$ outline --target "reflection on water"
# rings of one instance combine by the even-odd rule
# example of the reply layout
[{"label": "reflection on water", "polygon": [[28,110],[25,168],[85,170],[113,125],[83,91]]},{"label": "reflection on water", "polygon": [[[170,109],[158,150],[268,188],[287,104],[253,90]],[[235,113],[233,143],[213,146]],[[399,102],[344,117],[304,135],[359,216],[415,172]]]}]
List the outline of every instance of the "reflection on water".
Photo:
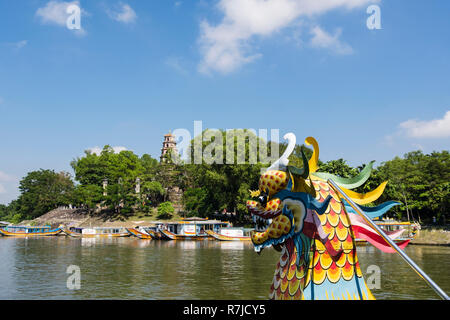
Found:
[{"label": "reflection on water", "polygon": [[[377,299],[439,299],[439,297],[413,269],[397,254],[389,254],[383,253],[369,245],[367,249],[363,248],[357,251],[363,273],[369,265],[376,265],[380,267],[381,271],[381,289],[371,291]],[[448,294],[450,291],[450,272],[448,268],[450,264],[450,247],[428,246],[408,246],[405,250],[406,254],[411,257],[422,270],[426,273]]]},{"label": "reflection on water", "polygon": [[240,241],[221,241],[220,243],[219,241],[220,248],[223,250],[244,250],[245,246],[245,243]]},{"label": "reflection on water", "polygon": [[[162,241],[142,240],[135,238],[84,238],[80,239],[64,237],[38,238],[23,239],[2,237],[0,241],[0,299],[267,299],[275,267],[280,254],[272,249],[266,249],[259,255],[254,252],[251,243],[241,242],[195,241]],[[425,283],[398,255],[382,253],[370,246],[358,248],[358,256],[364,273],[370,265],[378,265],[381,270],[381,289],[372,291],[377,299],[438,299],[437,295]],[[450,262],[450,247],[427,247],[411,246],[406,248],[406,252],[446,292],[450,292],[450,280],[448,266]],[[66,282],[69,275],[66,271],[69,265],[78,265],[81,271],[81,290],[67,290]]]}]

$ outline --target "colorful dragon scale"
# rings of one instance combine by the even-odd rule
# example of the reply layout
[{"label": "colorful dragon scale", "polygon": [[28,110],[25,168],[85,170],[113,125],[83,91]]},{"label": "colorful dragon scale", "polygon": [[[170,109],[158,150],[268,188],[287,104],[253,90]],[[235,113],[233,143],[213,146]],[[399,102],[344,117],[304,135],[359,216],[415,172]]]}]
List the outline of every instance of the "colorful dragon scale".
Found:
[{"label": "colorful dragon scale", "polygon": [[[359,204],[369,203],[377,199],[382,193],[387,182],[385,182],[373,191],[366,194],[358,194],[344,187],[357,187],[367,180],[373,163],[366,167],[358,177],[349,179],[335,179],[334,175],[316,174],[319,150],[316,140],[309,136],[305,142],[314,146],[313,156],[307,161],[303,154],[304,168],[300,169],[287,166],[279,170],[268,170],[260,176],[259,190],[251,193],[258,200],[247,200],[247,207],[257,225],[251,236],[255,251],[260,252],[263,248],[271,246],[282,253],[275,271],[269,296],[272,299],[374,299],[364,280],[358,260],[356,252],[355,233],[368,231],[363,226],[353,230],[352,225],[359,220],[356,213],[347,212],[345,204],[324,178],[331,178],[337,182],[352,199]],[[395,204],[390,202],[371,209],[374,214],[385,212]]]}]

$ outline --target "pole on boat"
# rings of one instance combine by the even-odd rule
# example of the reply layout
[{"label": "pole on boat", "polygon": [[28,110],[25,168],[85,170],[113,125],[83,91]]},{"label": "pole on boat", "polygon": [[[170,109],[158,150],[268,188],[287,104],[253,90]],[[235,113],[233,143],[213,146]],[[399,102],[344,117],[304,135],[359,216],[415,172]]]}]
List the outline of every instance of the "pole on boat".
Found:
[{"label": "pole on boat", "polygon": [[425,280],[428,284],[442,299],[446,300],[450,300],[449,296],[422,270],[418,267],[416,263],[400,248],[397,245],[392,239],[385,234],[383,230],[370,219],[349,196],[344,193],[340,188],[332,179],[328,179],[328,183],[332,186],[334,190],[346,199],[346,200],[351,206],[365,221],[368,224],[374,229],[375,229],[380,236],[401,256],[420,277]]}]

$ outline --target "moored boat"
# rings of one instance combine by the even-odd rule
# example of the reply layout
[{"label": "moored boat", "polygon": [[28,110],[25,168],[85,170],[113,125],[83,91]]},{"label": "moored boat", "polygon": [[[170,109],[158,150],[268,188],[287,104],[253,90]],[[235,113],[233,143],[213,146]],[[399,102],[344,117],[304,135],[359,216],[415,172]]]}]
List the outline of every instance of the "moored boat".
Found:
[{"label": "moored boat", "polygon": [[[418,223],[404,222],[400,222],[393,220],[374,220],[375,224],[381,228],[397,245],[405,245],[415,238],[419,229],[420,231],[420,226]],[[368,241],[364,239],[356,238],[355,241],[357,246],[362,246],[367,245]]]},{"label": "moored boat", "polygon": [[129,231],[125,228],[121,227],[99,227],[87,228],[73,227],[67,228],[65,227],[61,229],[65,234],[72,237],[92,238],[101,237],[99,238],[110,237],[126,237],[131,235]]},{"label": "moored boat", "polygon": [[26,237],[47,236],[51,236],[58,235],[63,230],[60,228],[53,228],[53,229],[49,226],[12,226],[11,225],[0,228],[0,234],[4,236]]},{"label": "moored boat", "polygon": [[128,232],[132,235],[140,239],[146,240],[151,239],[153,239],[153,236],[149,234],[145,228],[141,227],[138,227],[134,228],[127,228]]},{"label": "moored boat", "polygon": [[161,232],[160,232],[159,228],[155,227],[149,227],[151,228],[146,228],[146,232],[155,240],[161,240],[162,238]]},{"label": "moored boat", "polygon": [[239,228],[227,227],[225,228],[221,228],[219,232],[218,233],[211,230],[207,230],[206,233],[207,233],[211,236],[217,240],[224,241],[251,241],[251,239],[250,232],[255,229],[251,228]]},{"label": "moored boat", "polygon": [[217,220],[210,220],[202,218],[187,218],[180,221],[166,223],[159,227],[159,232],[161,233],[162,239],[167,240],[206,240],[215,239],[206,231],[211,231],[218,232],[222,227],[229,226],[229,223]]}]

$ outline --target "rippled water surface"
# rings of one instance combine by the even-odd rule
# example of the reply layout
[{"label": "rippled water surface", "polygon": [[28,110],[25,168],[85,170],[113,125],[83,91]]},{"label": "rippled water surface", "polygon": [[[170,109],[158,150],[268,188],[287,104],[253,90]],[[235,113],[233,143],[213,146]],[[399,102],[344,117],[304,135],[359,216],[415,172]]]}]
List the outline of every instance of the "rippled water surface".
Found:
[{"label": "rippled water surface", "polygon": [[[238,242],[198,241],[155,241],[132,238],[102,239],[76,239],[67,237],[19,238],[2,237],[0,241],[0,299],[233,299],[266,299],[276,264],[279,258],[279,253],[272,249],[266,249],[259,255],[254,252],[251,244]],[[370,265],[377,265],[381,272],[379,289],[371,290],[377,299],[439,299],[434,292],[398,255],[382,253],[372,247],[358,247],[358,256],[364,273]],[[445,292],[450,293],[450,247],[408,246],[405,251]],[[68,290],[66,281],[70,275],[66,272],[69,265],[79,266],[81,273],[81,288],[77,290]]]}]

